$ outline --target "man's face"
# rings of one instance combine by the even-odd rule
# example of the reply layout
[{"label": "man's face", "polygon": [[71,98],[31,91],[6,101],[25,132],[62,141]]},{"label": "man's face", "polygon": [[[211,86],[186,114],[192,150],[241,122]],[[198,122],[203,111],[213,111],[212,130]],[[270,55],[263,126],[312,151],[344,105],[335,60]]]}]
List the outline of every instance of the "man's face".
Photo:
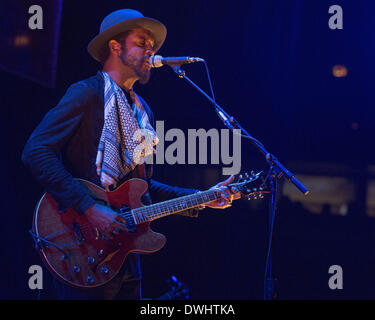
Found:
[{"label": "man's face", "polygon": [[150,71],[151,67],[148,61],[150,56],[154,55],[154,41],[150,34],[147,30],[143,29],[135,29],[121,42],[122,48],[122,52],[119,57],[123,64],[124,65],[131,68],[139,79],[140,83],[144,84],[148,82],[150,78]]}]

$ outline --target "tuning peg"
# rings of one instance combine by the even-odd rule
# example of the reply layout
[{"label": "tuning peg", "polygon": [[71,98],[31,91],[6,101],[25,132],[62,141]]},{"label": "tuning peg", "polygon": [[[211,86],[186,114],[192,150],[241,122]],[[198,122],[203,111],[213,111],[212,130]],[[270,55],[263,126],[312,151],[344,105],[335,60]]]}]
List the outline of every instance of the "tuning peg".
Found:
[{"label": "tuning peg", "polygon": [[247,179],[249,176],[249,175],[246,171],[245,176]]}]

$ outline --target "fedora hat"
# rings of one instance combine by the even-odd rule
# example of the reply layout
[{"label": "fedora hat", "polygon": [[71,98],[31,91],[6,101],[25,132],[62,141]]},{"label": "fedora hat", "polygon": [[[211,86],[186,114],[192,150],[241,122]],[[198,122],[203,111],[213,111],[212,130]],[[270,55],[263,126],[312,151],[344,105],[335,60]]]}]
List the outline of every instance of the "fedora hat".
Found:
[{"label": "fedora hat", "polygon": [[110,39],[121,33],[132,30],[132,29],[141,28],[148,30],[151,34],[154,40],[154,50],[155,52],[159,50],[165,40],[167,31],[165,25],[158,21],[158,20],[143,16],[143,14],[138,11],[130,9],[121,9],[111,13],[104,18],[101,24],[99,33],[88,45],[87,49],[89,53],[95,60],[100,61],[100,52]]}]

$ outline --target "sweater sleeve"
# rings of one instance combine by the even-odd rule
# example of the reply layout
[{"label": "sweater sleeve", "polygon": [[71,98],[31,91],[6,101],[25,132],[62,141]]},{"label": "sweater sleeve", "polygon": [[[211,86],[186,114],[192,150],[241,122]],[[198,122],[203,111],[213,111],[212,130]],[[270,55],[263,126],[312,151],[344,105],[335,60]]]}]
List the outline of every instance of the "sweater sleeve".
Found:
[{"label": "sweater sleeve", "polygon": [[66,93],[60,101],[57,106],[49,111],[31,135],[24,148],[22,155],[22,161],[36,179],[55,200],[59,206],[59,210],[62,211],[72,207],[79,214],[81,214],[96,202],[89,196],[82,185],[76,180],[72,176],[65,168],[60,158],[60,153],[62,149],[69,141],[72,136],[79,127],[86,111],[90,106],[90,100],[96,94],[83,83],[76,83],[69,87]]}]

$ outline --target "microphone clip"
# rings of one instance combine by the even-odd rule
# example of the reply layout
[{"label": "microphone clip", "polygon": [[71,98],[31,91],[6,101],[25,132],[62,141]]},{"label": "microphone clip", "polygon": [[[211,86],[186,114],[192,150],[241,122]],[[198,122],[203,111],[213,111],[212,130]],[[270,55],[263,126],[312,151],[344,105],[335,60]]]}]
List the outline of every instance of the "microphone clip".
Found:
[{"label": "microphone clip", "polygon": [[170,66],[173,70],[178,76],[180,78],[184,78],[185,76],[185,71],[181,69],[182,68],[178,65],[172,65]]}]

